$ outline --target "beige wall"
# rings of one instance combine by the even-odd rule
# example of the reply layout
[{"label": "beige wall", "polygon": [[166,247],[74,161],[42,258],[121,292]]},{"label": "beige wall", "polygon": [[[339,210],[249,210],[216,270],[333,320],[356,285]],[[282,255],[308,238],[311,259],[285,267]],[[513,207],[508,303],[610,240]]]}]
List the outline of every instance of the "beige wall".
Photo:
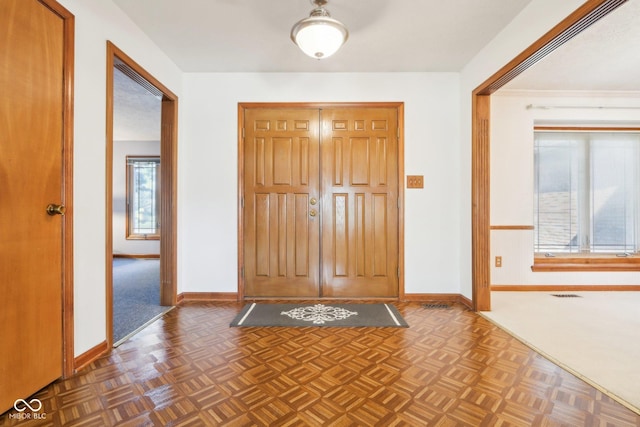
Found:
[{"label": "beige wall", "polygon": [[[501,92],[493,95],[491,101],[492,126],[491,131],[491,225],[533,225],[534,160],[533,155],[533,123],[579,124],[584,123],[611,125],[619,123],[640,125],[640,109],[623,109],[579,108],[583,106],[640,106],[640,92],[623,94],[617,93],[551,92]],[[491,276],[493,285],[560,285],[564,284],[597,285],[637,285],[640,275],[636,272],[532,272],[530,267],[533,263],[533,230],[491,230],[491,261],[496,256],[502,256],[502,268],[496,268],[492,262]],[[574,106],[578,108],[530,108],[529,106]]]}]

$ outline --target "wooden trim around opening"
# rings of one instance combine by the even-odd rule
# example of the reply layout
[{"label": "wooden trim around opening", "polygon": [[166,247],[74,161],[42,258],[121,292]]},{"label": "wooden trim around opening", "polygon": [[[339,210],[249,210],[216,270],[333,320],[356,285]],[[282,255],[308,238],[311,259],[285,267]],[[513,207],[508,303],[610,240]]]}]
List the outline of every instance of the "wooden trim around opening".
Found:
[{"label": "wooden trim around opening", "polygon": [[130,57],[111,42],[107,40],[106,45],[106,193],[105,208],[106,216],[105,258],[106,306],[106,326],[107,344],[110,349],[113,344],[113,273],[112,269],[113,251],[113,187],[113,97],[114,83],[113,79],[115,60],[119,60],[162,93],[161,120],[161,192],[161,217],[162,225],[160,233],[160,305],[175,305],[177,300],[177,147],[178,97]]},{"label": "wooden trim around opening", "polygon": [[552,52],[585,30],[621,5],[629,0],[587,0],[577,9],[495,73],[473,91],[479,95],[490,95],[505,85],[520,74],[528,69]]},{"label": "wooden trim around opening", "polygon": [[477,128],[483,119],[487,120],[486,127],[490,126],[489,115],[479,106],[484,104],[482,97],[486,98],[559,47],[629,0],[587,0],[577,9],[477,87],[472,93],[472,234],[472,282],[474,310],[490,310],[491,302],[489,284],[489,270],[491,262],[490,246],[488,236],[490,227],[489,206],[490,200],[489,181],[488,177],[490,173],[488,157],[490,141],[483,132],[478,132]]},{"label": "wooden trim around opening", "polygon": [[490,291],[490,232],[489,228],[490,220],[490,121],[490,96],[473,94],[472,99],[473,120],[472,125],[472,237],[472,266],[473,308],[477,311],[487,311],[491,310]]}]

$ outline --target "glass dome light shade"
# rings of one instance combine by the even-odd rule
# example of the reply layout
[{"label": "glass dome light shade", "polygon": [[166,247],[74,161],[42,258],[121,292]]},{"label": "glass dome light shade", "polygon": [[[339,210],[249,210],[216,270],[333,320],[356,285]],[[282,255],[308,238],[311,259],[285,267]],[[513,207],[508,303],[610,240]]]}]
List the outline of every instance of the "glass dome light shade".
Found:
[{"label": "glass dome light shade", "polygon": [[327,16],[311,16],[296,23],[292,29],[291,34],[291,38],[296,45],[307,55],[316,59],[323,59],[332,55],[340,49],[348,37],[348,31],[342,23],[334,19]]}]

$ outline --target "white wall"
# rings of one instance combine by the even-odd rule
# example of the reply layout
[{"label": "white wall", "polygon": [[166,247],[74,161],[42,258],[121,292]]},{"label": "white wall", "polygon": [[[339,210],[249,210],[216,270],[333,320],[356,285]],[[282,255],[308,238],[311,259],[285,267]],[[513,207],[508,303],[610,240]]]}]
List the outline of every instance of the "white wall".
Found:
[{"label": "white wall", "polygon": [[342,74],[336,73],[206,74],[193,73],[184,75],[183,138],[180,142],[179,170],[184,171],[179,182],[179,199],[182,206],[179,233],[181,263],[180,292],[237,292],[237,181],[238,171],[237,152],[238,102],[322,102],[401,101],[405,103],[405,174],[425,175],[425,189],[405,191],[405,292],[410,293],[460,293],[459,262],[459,201],[456,196],[460,190],[458,108],[459,91],[457,73],[414,73]]},{"label": "white wall", "polygon": [[105,121],[106,41],[109,39],[179,97],[178,186],[178,263],[179,291],[236,292],[237,168],[237,102],[267,102],[310,101],[405,101],[405,174],[425,174],[425,190],[406,190],[405,244],[407,293],[460,292],[471,298],[471,205],[470,93],[474,88],[581,4],[581,0],[535,0],[495,39],[465,67],[462,73],[353,74],[183,74],[112,2],[105,0],[59,0],[75,17],[74,251],[75,354],[79,355],[105,340],[105,202],[100,189],[105,187]]},{"label": "white wall", "polygon": [[112,219],[113,239],[112,243],[114,254],[125,254],[129,255],[142,254],[160,254],[160,240],[152,240],[126,239],[126,163],[126,156],[160,156],[160,141],[114,141],[113,150],[113,184],[112,189],[113,201],[112,205],[113,215]]},{"label": "white wall", "polygon": [[460,207],[461,215],[459,227],[461,231],[459,244],[461,253],[460,267],[461,281],[461,293],[470,299],[472,295],[471,246],[471,96],[472,91],[501,68],[531,45],[544,34],[584,3],[584,0],[532,0],[530,4],[464,67],[461,73],[461,115],[460,119],[461,135],[460,167],[461,175]]},{"label": "white wall", "polygon": [[105,243],[106,233],[105,229],[106,213],[104,191],[105,187],[106,59],[106,41],[110,40],[177,95],[181,96],[181,72],[111,1],[99,0],[58,0],[62,5],[75,15],[74,164],[74,333],[75,356],[80,355],[106,339],[105,269],[106,265]]},{"label": "white wall", "polygon": [[[534,184],[533,131],[534,122],[570,124],[578,125],[588,123],[612,126],[616,124],[640,125],[640,109],[601,109],[569,108],[553,109],[527,108],[528,105],[541,106],[602,106],[619,107],[640,105],[640,93],[619,94],[613,93],[526,92],[504,91],[493,95],[491,99],[491,196],[491,225],[533,225],[533,194]],[[530,230],[491,230],[491,258],[502,256],[502,268],[497,268],[492,264],[491,276],[493,285],[619,284],[638,284],[639,273],[632,272],[532,272],[534,232]]]}]

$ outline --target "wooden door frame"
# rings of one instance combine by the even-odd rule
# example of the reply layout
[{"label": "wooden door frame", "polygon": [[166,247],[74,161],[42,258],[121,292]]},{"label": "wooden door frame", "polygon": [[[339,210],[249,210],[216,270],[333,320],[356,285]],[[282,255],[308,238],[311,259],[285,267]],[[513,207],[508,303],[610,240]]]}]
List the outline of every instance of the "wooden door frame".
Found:
[{"label": "wooden door frame", "polygon": [[62,306],[62,357],[63,363],[61,375],[65,378],[75,373],[74,336],[74,297],[73,218],[73,151],[74,129],[74,81],[75,69],[74,65],[75,49],[75,16],[55,0],[37,0],[63,20],[63,93],[62,142],[63,146],[62,185],[62,202],[66,209],[63,219],[62,254],[62,276],[61,280]]},{"label": "wooden door frame", "polygon": [[111,42],[107,40],[106,93],[106,257],[106,307],[107,345],[109,349],[113,347],[113,210],[112,204],[113,192],[112,184],[113,176],[113,119],[114,59],[118,59],[154,86],[163,94],[161,112],[161,207],[160,254],[160,304],[167,306],[176,305],[177,299],[177,143],[178,97],[130,57]]},{"label": "wooden door frame", "polygon": [[493,93],[559,47],[629,0],[588,0],[581,6],[481,84],[472,93],[472,247],[472,298],[475,311],[491,311],[490,278],[490,123],[490,98]]},{"label": "wooden door frame", "polygon": [[399,207],[398,212],[398,266],[400,270],[398,281],[398,300],[404,300],[404,178],[404,102],[363,102],[329,103],[325,102],[317,103],[313,102],[303,103],[295,103],[238,103],[238,197],[237,201],[238,223],[238,263],[237,267],[238,287],[238,300],[242,301],[245,297],[244,286],[245,286],[243,270],[244,262],[244,211],[243,207],[244,187],[244,137],[243,133],[245,109],[254,108],[297,108],[304,109],[341,108],[396,108],[398,116],[398,171],[397,169]]}]

